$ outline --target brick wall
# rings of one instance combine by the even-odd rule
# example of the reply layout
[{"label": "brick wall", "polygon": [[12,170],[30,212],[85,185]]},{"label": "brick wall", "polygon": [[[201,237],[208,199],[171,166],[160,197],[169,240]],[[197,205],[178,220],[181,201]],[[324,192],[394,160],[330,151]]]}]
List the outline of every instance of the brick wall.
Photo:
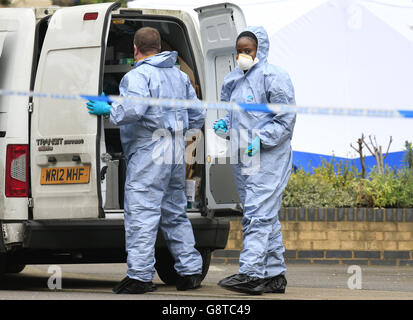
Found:
[{"label": "brick wall", "polygon": [[[315,209],[293,208],[282,208],[279,213],[282,229],[283,241],[286,251],[284,255],[287,263],[312,263],[335,264],[348,264],[413,266],[413,209],[384,209],[362,208],[321,208]],[[218,250],[213,253],[213,261],[217,263],[237,263],[242,244],[241,217],[237,217],[230,220],[230,234],[225,250]]]}]

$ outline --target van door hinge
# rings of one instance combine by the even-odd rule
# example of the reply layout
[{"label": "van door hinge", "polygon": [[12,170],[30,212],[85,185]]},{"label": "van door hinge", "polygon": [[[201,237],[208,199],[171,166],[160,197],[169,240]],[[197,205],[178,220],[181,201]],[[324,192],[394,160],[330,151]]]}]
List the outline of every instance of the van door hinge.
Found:
[{"label": "van door hinge", "polygon": [[33,112],[33,103],[31,102],[29,102],[28,107],[28,112],[31,113]]},{"label": "van door hinge", "polygon": [[34,206],[33,202],[33,198],[28,198],[28,206],[29,208],[33,208]]},{"label": "van door hinge", "polygon": [[111,155],[107,153],[103,153],[101,156],[101,160],[106,163],[112,160],[112,156]]}]

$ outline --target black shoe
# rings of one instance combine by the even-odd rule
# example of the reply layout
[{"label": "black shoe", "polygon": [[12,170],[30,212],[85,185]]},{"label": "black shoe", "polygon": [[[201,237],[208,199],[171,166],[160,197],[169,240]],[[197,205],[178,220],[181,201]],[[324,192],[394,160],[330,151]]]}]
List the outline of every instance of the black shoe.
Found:
[{"label": "black shoe", "polygon": [[230,286],[236,285],[242,282],[245,282],[248,276],[244,274],[234,274],[223,279],[218,282],[218,285],[225,288],[228,287],[232,287]]},{"label": "black shoe", "polygon": [[181,291],[190,290],[196,289],[201,287],[202,275],[200,274],[195,274],[193,275],[179,276],[179,274],[177,278],[176,285],[177,290]]},{"label": "black shoe", "polygon": [[265,286],[267,282],[266,279],[248,276],[243,274],[237,274],[239,275],[234,275],[221,280],[218,284],[222,287],[229,290],[238,292],[245,293],[252,295],[260,295],[264,292]]},{"label": "black shoe", "polygon": [[157,290],[156,285],[151,282],[144,282],[134,279],[130,278],[127,276],[118,284],[112,289],[113,292],[117,294],[142,294],[148,292],[152,292]]},{"label": "black shoe", "polygon": [[266,278],[267,282],[265,286],[264,292],[267,293],[285,293],[285,290],[287,285],[287,281],[284,275],[281,274],[271,278]]}]

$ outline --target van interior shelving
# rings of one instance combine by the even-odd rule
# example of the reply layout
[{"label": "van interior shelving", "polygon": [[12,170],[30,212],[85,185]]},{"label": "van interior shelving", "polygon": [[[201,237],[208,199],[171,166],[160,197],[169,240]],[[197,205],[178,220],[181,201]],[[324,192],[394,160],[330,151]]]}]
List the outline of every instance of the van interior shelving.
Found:
[{"label": "van interior shelving", "polygon": [[[107,95],[119,95],[119,84],[123,76],[134,67],[133,37],[135,33],[139,28],[147,26],[155,28],[160,32],[162,41],[162,51],[178,51],[178,58],[175,67],[186,73],[197,93],[198,98],[201,98],[201,94],[198,75],[195,65],[193,54],[185,28],[180,21],[158,16],[147,16],[143,19],[135,16],[127,16],[121,14],[112,16],[107,43],[104,67],[103,92]],[[123,209],[123,197],[126,168],[125,159],[122,150],[120,139],[119,127],[115,126],[105,119],[104,124],[104,135],[106,151],[111,157],[110,161],[105,164],[104,173],[102,177],[106,178],[105,212],[109,212]],[[200,164],[187,165],[186,179],[195,180],[197,192],[195,202],[188,203],[188,211],[199,211],[202,199],[199,195],[201,188],[202,168]]]}]

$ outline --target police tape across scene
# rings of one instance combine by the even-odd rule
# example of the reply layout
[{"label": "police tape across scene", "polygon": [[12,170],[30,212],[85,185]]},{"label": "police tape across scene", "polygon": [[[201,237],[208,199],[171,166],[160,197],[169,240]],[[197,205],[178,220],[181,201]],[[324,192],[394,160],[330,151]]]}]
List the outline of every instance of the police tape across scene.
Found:
[{"label": "police tape across scene", "polygon": [[140,97],[108,95],[110,96],[100,95],[65,94],[47,93],[39,93],[32,91],[17,91],[0,89],[0,96],[26,96],[36,98],[72,100],[88,100],[112,102],[133,101],[143,104],[147,104],[153,107],[184,108],[209,109],[232,111],[250,111],[270,113],[290,112],[299,114],[318,115],[348,116],[363,117],[398,118],[413,118],[413,109],[380,109],[358,108],[336,107],[310,107],[294,105],[278,104],[252,104],[229,102],[214,102],[199,100],[184,100]]}]

